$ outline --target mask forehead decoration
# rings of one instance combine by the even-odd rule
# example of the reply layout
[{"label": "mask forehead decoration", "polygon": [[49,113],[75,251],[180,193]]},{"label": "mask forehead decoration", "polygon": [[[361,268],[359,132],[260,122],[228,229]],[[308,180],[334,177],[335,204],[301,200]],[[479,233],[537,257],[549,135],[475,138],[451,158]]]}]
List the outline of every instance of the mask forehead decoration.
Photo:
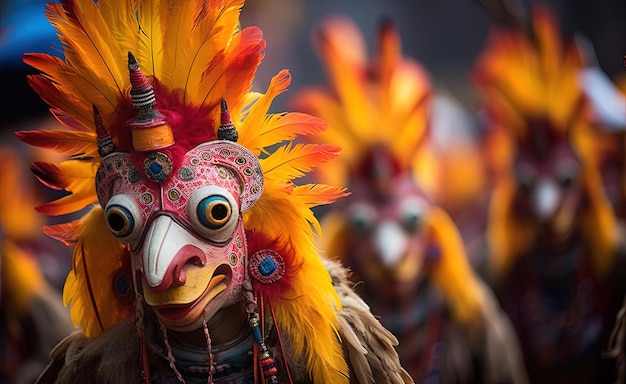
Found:
[{"label": "mask forehead decoration", "polygon": [[[337,335],[339,299],[312,239],[320,225],[310,209],[345,196],[345,188],[328,185],[299,184],[294,181],[335,157],[340,149],[334,145],[293,143],[296,138],[320,134],[327,126],[322,120],[300,113],[268,113],[272,100],[288,88],[292,77],[285,69],[272,78],[265,94],[251,91],[255,73],[264,55],[265,42],[259,28],[239,26],[239,13],[244,1],[188,1],[131,2],[81,0],[47,4],[47,15],[59,33],[64,59],[40,53],[25,54],[23,61],[44,73],[29,77],[30,84],[52,108],[63,129],[16,133],[26,143],[55,150],[69,157],[59,164],[38,162],[31,167],[39,180],[53,188],[69,191],[69,195],[36,208],[49,215],[73,214],[88,206],[92,209],[75,221],[46,227],[46,233],[74,247],[73,264],[63,292],[74,322],[91,339],[133,315],[141,334],[143,306],[151,306],[165,332],[203,329],[219,311],[241,300],[256,343],[257,359],[267,380],[274,380],[276,370],[261,335],[258,319],[271,307],[274,329],[281,330],[296,346],[292,360],[309,361],[312,381],[345,383],[348,370]],[[293,326],[303,312],[316,319]]]}]

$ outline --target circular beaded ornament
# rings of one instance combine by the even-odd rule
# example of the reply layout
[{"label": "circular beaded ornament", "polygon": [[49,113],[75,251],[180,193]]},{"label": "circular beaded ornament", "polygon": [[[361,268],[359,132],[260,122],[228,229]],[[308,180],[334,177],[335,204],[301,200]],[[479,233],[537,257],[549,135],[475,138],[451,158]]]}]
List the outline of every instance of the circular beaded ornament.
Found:
[{"label": "circular beaded ornament", "polygon": [[172,161],[166,154],[161,152],[160,152],[150,154],[145,160],[144,163],[144,170],[147,177],[151,180],[156,182],[160,182],[166,179],[172,169]]},{"label": "circular beaded ornament", "polygon": [[249,271],[251,276],[256,280],[264,284],[271,284],[280,280],[283,276],[285,272],[285,267],[283,259],[280,254],[272,250],[264,249],[256,252],[250,256],[249,265]]}]

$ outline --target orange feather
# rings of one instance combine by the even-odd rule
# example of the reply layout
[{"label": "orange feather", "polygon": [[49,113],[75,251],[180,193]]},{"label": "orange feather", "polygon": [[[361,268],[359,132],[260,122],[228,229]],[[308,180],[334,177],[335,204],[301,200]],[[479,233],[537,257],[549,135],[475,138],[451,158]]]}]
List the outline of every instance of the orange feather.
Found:
[{"label": "orange feather", "polygon": [[71,193],[71,194],[49,203],[43,204],[36,207],[39,212],[51,215],[61,215],[71,213],[79,210],[90,204],[97,202],[94,180],[98,165],[92,162],[88,162],[77,160],[68,160],[59,164],[55,164],[43,162],[35,162],[32,166],[32,170],[36,177],[44,184],[51,188],[59,190],[65,190]]}]

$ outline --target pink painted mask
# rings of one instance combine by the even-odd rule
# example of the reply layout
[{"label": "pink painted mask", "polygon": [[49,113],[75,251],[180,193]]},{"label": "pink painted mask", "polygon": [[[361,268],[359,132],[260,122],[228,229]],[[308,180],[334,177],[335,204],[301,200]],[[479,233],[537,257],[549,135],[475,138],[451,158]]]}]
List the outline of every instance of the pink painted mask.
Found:
[{"label": "pink painted mask", "polygon": [[97,192],[105,213],[106,222],[111,233],[121,241],[130,245],[134,266],[139,273],[146,302],[155,308],[157,315],[168,328],[186,330],[197,328],[199,320],[207,320],[215,310],[233,303],[242,296],[241,286],[246,276],[246,246],[241,214],[253,205],[262,193],[263,181],[257,158],[245,148],[233,142],[220,140],[201,144],[187,153],[179,164],[173,164],[165,152],[155,152],[145,155],[144,170],[137,170],[128,153],[114,152],[104,158],[97,174]]},{"label": "pink painted mask", "polygon": [[129,245],[135,273],[135,284],[138,291],[143,293],[146,303],[153,308],[163,325],[170,329],[184,331],[196,329],[211,318],[217,311],[238,301],[243,296],[243,284],[247,277],[247,248],[241,215],[255,203],[263,192],[263,175],[257,157],[245,148],[235,143],[238,135],[232,124],[226,103],[222,102],[221,124],[217,133],[218,140],[211,140],[197,145],[183,154],[180,146],[176,145],[173,131],[161,111],[151,109],[157,104],[153,89],[141,73],[133,57],[129,54],[129,66],[133,87],[131,91],[133,106],[140,113],[127,125],[131,128],[132,146],[128,152],[118,151],[103,124],[98,112],[94,110],[97,130],[99,151],[102,161],[96,175],[96,188],[99,201],[104,210],[106,225],[113,236]]}]

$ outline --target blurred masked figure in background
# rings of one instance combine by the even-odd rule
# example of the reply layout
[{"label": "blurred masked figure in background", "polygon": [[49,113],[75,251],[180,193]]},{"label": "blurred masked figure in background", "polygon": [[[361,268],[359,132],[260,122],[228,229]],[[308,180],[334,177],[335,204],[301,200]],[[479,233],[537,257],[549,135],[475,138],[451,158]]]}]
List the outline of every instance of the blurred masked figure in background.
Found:
[{"label": "blurred masked figure in background", "polygon": [[601,352],[615,319],[616,305],[622,301],[624,281],[617,280],[618,228],[612,207],[604,192],[596,150],[596,132],[592,126],[593,110],[579,83],[578,77],[583,67],[581,54],[573,44],[562,45],[557,22],[546,8],[537,5],[532,8],[532,19],[517,29],[496,28],[477,64],[475,73],[487,123],[487,152],[498,175],[491,199],[486,241],[487,257],[486,273],[518,333],[531,379],[535,383],[595,383],[608,381],[612,372],[602,368]]},{"label": "blurred masked figure in background", "polygon": [[329,121],[329,129],[316,138],[342,146],[339,161],[319,169],[318,180],[346,183],[351,194],[324,215],[322,245],[325,256],[338,258],[352,269],[352,280],[375,314],[401,340],[398,350],[403,365],[417,382],[475,382],[484,383],[525,382],[525,374],[513,329],[486,286],[474,273],[466,257],[463,243],[454,222],[444,210],[434,205],[418,184],[412,162],[427,139],[431,91],[428,75],[418,62],[403,57],[398,33],[390,22],[383,22],[378,35],[378,55],[368,63],[365,41],[351,19],[335,17],[322,24],[316,34],[316,45],[330,77],[330,89],[318,87],[303,90],[296,96],[295,107]]},{"label": "blurred masked figure in background", "polygon": [[69,313],[63,305],[61,294],[52,280],[53,276],[46,275],[42,269],[47,264],[44,259],[46,239],[42,231],[43,219],[33,208],[37,200],[35,189],[28,179],[31,175],[27,172],[28,168],[21,162],[26,158],[14,148],[2,147],[0,151],[0,245],[0,327],[0,381],[9,384],[31,384],[48,362],[50,352],[56,343],[73,331]]}]

